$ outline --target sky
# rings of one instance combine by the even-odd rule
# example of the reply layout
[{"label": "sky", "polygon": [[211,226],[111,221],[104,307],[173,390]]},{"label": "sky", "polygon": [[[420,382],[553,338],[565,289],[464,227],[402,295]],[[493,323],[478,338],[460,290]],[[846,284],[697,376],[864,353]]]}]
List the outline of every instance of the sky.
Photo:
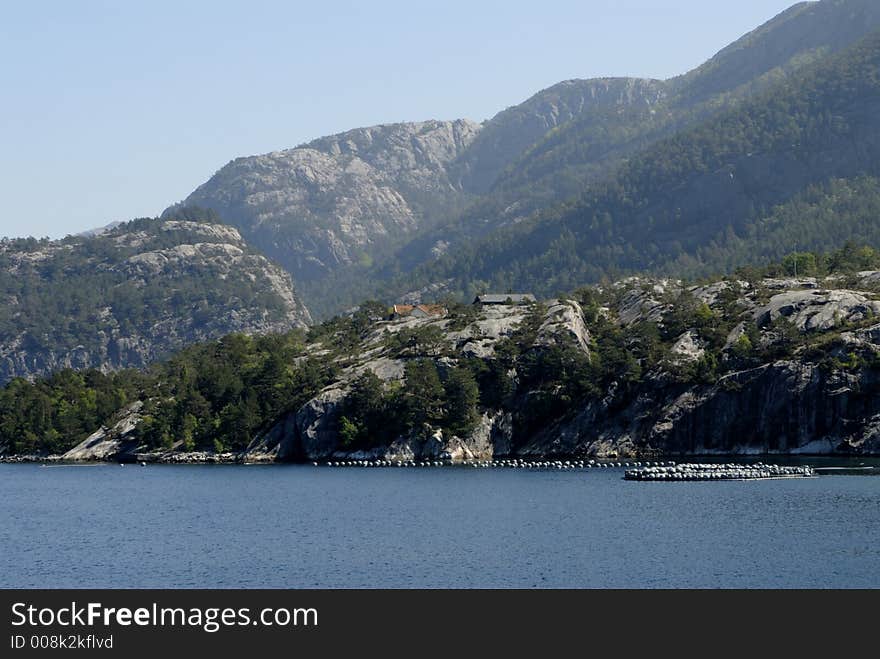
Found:
[{"label": "sky", "polygon": [[389,1],[148,0],[27,0],[0,0],[0,197],[5,202],[0,217],[0,236],[60,237],[121,220],[158,215],[167,206],[182,199],[232,158],[289,148],[321,136],[380,123],[463,117],[481,121],[561,80],[605,76],[671,77],[698,66],[721,48],[793,4],[795,0],[739,0],[735,2],[619,0]]}]

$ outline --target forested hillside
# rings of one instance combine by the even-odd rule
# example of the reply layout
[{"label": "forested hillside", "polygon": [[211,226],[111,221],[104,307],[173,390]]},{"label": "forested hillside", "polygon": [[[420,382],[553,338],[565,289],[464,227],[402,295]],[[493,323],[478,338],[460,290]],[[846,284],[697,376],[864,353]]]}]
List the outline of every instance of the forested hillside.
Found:
[{"label": "forested hillside", "polygon": [[173,220],[137,219],[92,236],[74,236],[58,241],[24,239],[0,240],[0,382],[13,377],[46,374],[65,367],[111,369],[142,366],[185,345],[235,332],[262,332],[285,331],[310,321],[309,314],[294,292],[289,275],[247,246],[235,229],[218,223],[213,214],[189,210]]},{"label": "forested hillside", "polygon": [[880,453],[880,436],[875,428],[880,402],[871,394],[880,382],[880,251],[854,244],[832,253],[797,252],[768,267],[743,267],[727,279],[690,284],[670,279],[632,278],[599,288],[585,287],[562,298],[524,305],[464,305],[448,302],[447,316],[390,318],[385,306],[367,302],[355,313],[281,335],[250,337],[238,334],[188,348],[146,370],[110,373],[64,371],[32,383],[18,378],[0,389],[0,454],[63,454],[69,459],[250,461],[359,458],[472,460],[496,456],[631,455],[753,451],[840,453]]},{"label": "forested hillside", "polygon": [[[569,81],[540,92],[522,104],[503,111],[487,123],[457,161],[465,189],[476,192],[458,214],[450,214],[445,222],[423,227],[391,256],[368,268],[357,265],[330,272],[326,278],[307,284],[307,294],[320,313],[349,306],[365,296],[398,293],[404,289],[386,286],[388,281],[442,255],[466,251],[478,239],[531,218],[537,213],[553,214],[552,207],[577,200],[592,188],[615,178],[629,159],[638,158],[664,140],[686,132],[736,108],[808,67],[848,48],[880,26],[880,4],[866,0],[828,0],[816,3],[799,3],[733,43],[697,69],[671,80],[608,79]],[[418,276],[409,290],[420,290],[426,283]],[[628,268],[621,258],[608,274]],[[442,285],[448,277],[429,283]]]},{"label": "forested hillside", "polygon": [[[578,201],[561,205],[514,226],[489,234],[484,240],[470,242],[397,282],[397,290],[418,288],[433,282],[446,282],[446,290],[465,295],[481,288],[530,290],[547,294],[629,271],[676,272],[679,266],[690,273],[719,272],[735,261],[728,255],[745,253],[779,257],[797,243],[814,248],[825,238],[838,245],[853,235],[874,243],[880,238],[874,215],[880,144],[880,33],[870,36],[851,50],[813,65],[736,108],[659,143],[627,162],[611,180],[590,187]],[[815,210],[791,218],[804,204]]]},{"label": "forested hillside", "polygon": [[[794,250],[826,251],[851,240],[880,246],[877,217],[880,204],[880,55],[880,7],[869,0],[825,0],[798,4],[727,47],[699,68],[671,80],[603,78],[560,82],[480,124],[466,120],[394,124],[352,130],[291,149],[233,160],[159,220],[140,220],[93,235],[55,241],[17,240],[0,243],[0,379],[47,374],[66,368],[108,370],[144,366],[178,348],[233,332],[268,333],[305,325],[311,318],[300,298],[323,320],[370,298],[386,303],[451,298],[468,301],[478,292],[523,291],[547,297],[632,273],[690,278],[728,273],[744,262],[771,262]],[[285,273],[259,253],[274,257]]]}]

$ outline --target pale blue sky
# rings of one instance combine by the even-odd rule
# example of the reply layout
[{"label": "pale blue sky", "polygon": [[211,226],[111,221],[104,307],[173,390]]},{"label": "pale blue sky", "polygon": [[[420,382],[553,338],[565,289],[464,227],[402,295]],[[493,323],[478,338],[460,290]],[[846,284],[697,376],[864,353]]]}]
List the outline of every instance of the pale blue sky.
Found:
[{"label": "pale blue sky", "polygon": [[431,118],[483,120],[562,79],[628,75],[666,78],[693,68],[728,43],[793,4],[794,0],[739,0],[730,3],[701,0],[535,0],[418,2],[321,0],[316,2],[243,1],[0,0],[0,195],[5,203],[0,220],[0,235],[62,236],[115,221],[154,215],[185,196],[232,158],[286,148],[325,135],[360,126]]}]

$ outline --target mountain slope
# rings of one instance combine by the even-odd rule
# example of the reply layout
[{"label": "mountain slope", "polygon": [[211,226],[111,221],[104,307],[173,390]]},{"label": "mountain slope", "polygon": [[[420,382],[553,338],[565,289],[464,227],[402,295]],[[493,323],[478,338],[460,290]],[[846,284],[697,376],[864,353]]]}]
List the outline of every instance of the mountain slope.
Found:
[{"label": "mountain slope", "polygon": [[386,125],[353,130],[343,134],[322,138],[296,148],[232,161],[190,195],[181,205],[210,208],[241,231],[247,240],[288,269],[298,283],[316,279],[341,266],[370,262],[437,217],[455,207],[461,195],[460,184],[450,176],[449,165],[467,148],[479,130],[479,125],[465,120]]},{"label": "mountain slope", "polygon": [[[290,270],[310,308],[321,318],[368,298],[400,292],[400,286],[387,284],[448,253],[470,252],[477,242],[500,230],[499,240],[515,226],[535,221],[535,215],[564,215],[562,206],[618,178],[618,172],[665,141],[735,109],[880,28],[880,4],[872,0],[826,0],[797,4],[717,53],[711,60],[687,74],[666,81],[619,78],[563,81],[479,125],[465,121],[391,125],[352,131],[285,151],[232,161],[182,203],[213,208],[241,230],[246,239]],[[590,276],[632,267],[625,257],[605,259]],[[510,281],[483,268],[476,283]],[[437,284],[416,271],[411,289]],[[568,265],[544,262],[542,268],[552,276]],[[772,204],[786,201],[784,196],[763,200]],[[698,245],[684,236],[682,244]],[[443,272],[442,282],[455,275]]]},{"label": "mountain slope", "polygon": [[[485,240],[468,245],[422,269],[419,277],[408,277],[407,286],[454,279],[453,289],[468,292],[481,282],[497,288],[534,288],[536,292],[562,290],[628,269],[662,269],[683,255],[694,255],[701,248],[760,235],[754,229],[775,205],[783,204],[813,185],[831,185],[831,180],[880,175],[880,35],[876,33],[851,50],[814,65],[757,98],[698,127],[662,141],[626,165],[612,180],[589,190],[579,202],[559,207],[533,220],[490,234]],[[843,231],[835,236],[838,244],[848,237]],[[718,264],[708,262],[702,265],[709,270]]]},{"label": "mountain slope", "polygon": [[662,92],[653,104],[646,106],[637,104],[615,111],[604,109],[580,113],[558,129],[543,136],[510,165],[494,184],[492,206],[482,204],[466,215],[496,215],[495,225],[527,216],[530,212],[580,194],[584,188],[612,174],[626,158],[677,132],[692,127],[723,110],[728,110],[822,58],[848,48],[880,26],[880,5],[872,0],[826,0],[822,2],[797,4],[722,50],[707,62],[689,73],[667,81],[655,83]]},{"label": "mountain slope", "polygon": [[0,380],[46,374],[66,367],[108,370],[143,366],[157,358],[191,343],[235,332],[256,333],[282,331],[305,325],[311,317],[294,292],[288,274],[248,247],[235,229],[224,225],[186,220],[164,221],[145,219],[122,224],[93,236],[74,236],[58,241],[26,239],[0,241]]},{"label": "mountain slope", "polygon": [[747,279],[729,278],[696,286],[669,279],[631,278],[598,288],[585,288],[563,298],[522,305],[451,305],[446,316],[388,318],[387,310],[375,304],[302,332],[255,338],[236,335],[186,349],[145,372],[91,373],[62,372],[33,383],[17,380],[0,389],[0,456],[62,454],[63,459],[180,462],[305,460],[464,461],[510,456],[533,458],[602,457],[748,453],[880,454],[880,399],[874,393],[880,385],[880,251],[854,245],[831,254],[797,254],[810,276],[793,277],[793,257],[763,269],[751,268]]},{"label": "mountain slope", "polygon": [[818,58],[845,50],[880,26],[880,5],[874,0],[823,0],[819,2],[800,2],[720,51],[713,58],[694,70],[670,81],[673,93],[693,104],[705,101],[714,96],[736,93],[750,87],[765,86]]},{"label": "mountain slope", "polygon": [[[502,169],[489,167],[491,181],[482,180],[483,192],[449,222],[419,232],[393,255],[370,270],[362,268],[340,272],[309,293],[311,298],[334,303],[333,309],[352,305],[357,299],[390,293],[385,283],[399,272],[407,272],[448,252],[468,251],[476,240],[519,223],[566,200],[578,198],[586,190],[613,177],[621,166],[665,139],[692,128],[739,105],[819,61],[854,44],[861,37],[880,27],[880,11],[875,3],[862,0],[827,0],[823,2],[798,4],[719,52],[714,58],[691,73],[668,81],[613,80],[620,90],[632,85],[643,93],[623,102],[577,106],[570,100],[598,81],[572,81],[566,96],[556,86],[490,120],[460,161],[471,163],[472,173],[492,163],[491,156],[503,152],[507,162]],[[515,144],[512,136],[519,117],[541,108],[554,108],[558,105],[568,111],[569,120],[558,124],[518,154],[504,146]],[[499,145],[480,161],[472,154],[495,140]],[[426,283],[417,277],[410,289],[422,289]],[[540,115],[530,118],[531,126],[540,121]],[[450,275],[445,273],[439,282],[446,282]],[[485,273],[479,279],[492,281]],[[552,263],[544,270],[553,273]]]},{"label": "mountain slope", "polygon": [[596,79],[564,81],[539,92],[522,103],[504,110],[489,120],[456,164],[462,169],[461,178],[467,190],[476,193],[488,192],[505,169],[513,163],[530,147],[539,141],[549,132],[582,115],[601,115],[607,112],[621,112],[632,108],[650,109],[664,98],[666,85],[662,81],[632,78],[600,78]]}]

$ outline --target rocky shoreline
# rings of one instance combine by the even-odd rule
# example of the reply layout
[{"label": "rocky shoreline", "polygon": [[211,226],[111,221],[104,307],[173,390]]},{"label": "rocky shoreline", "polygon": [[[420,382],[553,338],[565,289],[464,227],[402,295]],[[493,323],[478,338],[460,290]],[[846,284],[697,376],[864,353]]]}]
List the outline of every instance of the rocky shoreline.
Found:
[{"label": "rocky shoreline", "polygon": [[266,461],[250,459],[246,454],[224,453],[194,452],[190,453],[144,454],[137,454],[129,456],[121,456],[117,459],[110,457],[99,459],[75,459],[61,455],[0,455],[0,464],[23,464],[30,463],[53,464],[196,464],[254,464]]},{"label": "rocky shoreline", "polygon": [[75,459],[61,455],[0,455],[0,464],[63,464],[80,465],[91,464],[198,465],[236,464],[243,465],[268,464],[309,464],[315,466],[340,467],[423,467],[456,466],[487,468],[557,468],[561,469],[602,468],[680,468],[688,464],[675,461],[700,458],[718,460],[748,460],[741,465],[767,465],[765,461],[814,458],[829,459],[850,459],[857,456],[849,454],[793,454],[789,453],[708,455],[702,454],[651,455],[649,460],[642,456],[632,456],[627,459],[609,457],[588,459],[575,456],[555,456],[543,458],[523,458],[499,456],[491,459],[476,458],[470,459],[437,458],[433,459],[411,459],[407,458],[387,459],[374,455],[368,456],[362,453],[339,454],[323,460],[295,459],[273,459],[248,453],[215,453],[200,451],[184,453],[152,453],[136,454],[115,459],[111,457],[100,459]]},{"label": "rocky shoreline", "polygon": [[[162,400],[139,395],[61,456],[0,455],[2,462],[84,462],[210,464],[364,461],[468,463],[503,459],[546,460],[659,460],[697,457],[819,456],[880,457],[880,290],[870,288],[880,271],[857,274],[858,291],[831,287],[837,280],[796,280],[724,281],[690,287],[676,281],[631,278],[580,299],[555,299],[532,305],[473,305],[442,316],[368,318],[345,350],[336,345],[341,330],[332,326],[302,346],[295,360],[332,361],[334,372],[308,395],[264,419],[231,447],[205,433],[196,443],[172,427],[163,438],[145,431],[162,411],[162,403],[174,404],[173,392]],[[445,388],[452,374],[465,371],[473,380],[473,396],[464,406],[469,422],[452,424],[447,414],[451,400]],[[425,392],[407,390],[409,368],[418,384],[418,367],[433,376],[434,417],[398,405]],[[371,396],[382,422],[350,403],[359,386]],[[411,420],[382,435],[383,422],[409,415]],[[41,449],[15,446],[10,436],[0,453]]]}]

